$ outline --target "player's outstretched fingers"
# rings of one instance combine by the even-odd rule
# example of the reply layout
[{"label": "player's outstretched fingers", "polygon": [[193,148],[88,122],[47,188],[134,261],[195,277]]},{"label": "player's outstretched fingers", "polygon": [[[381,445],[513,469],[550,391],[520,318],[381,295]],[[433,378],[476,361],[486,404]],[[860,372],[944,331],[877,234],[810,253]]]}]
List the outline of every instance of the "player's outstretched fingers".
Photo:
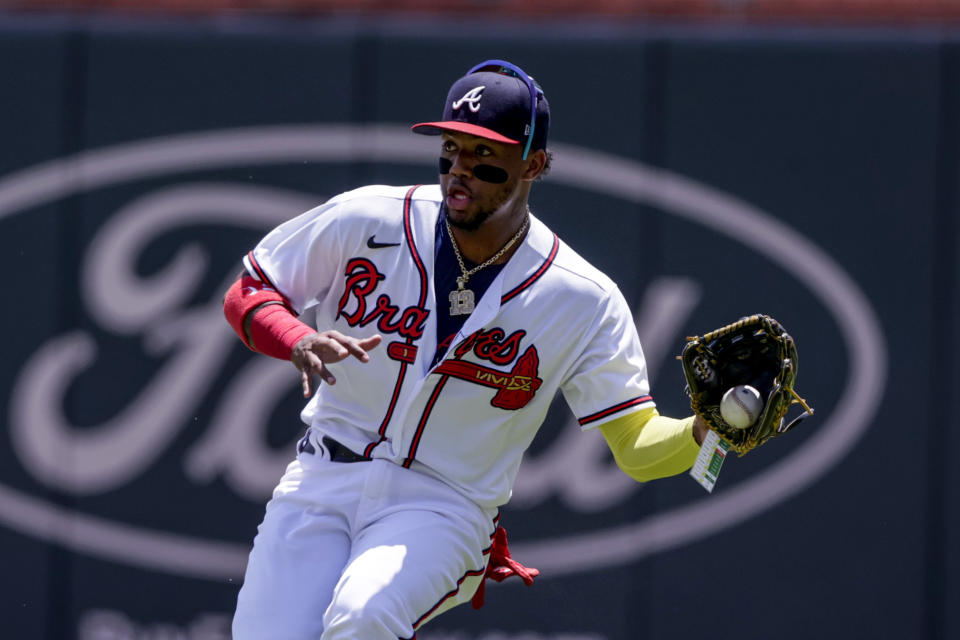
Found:
[{"label": "player's outstretched fingers", "polygon": [[291,355],[291,361],[300,372],[304,397],[310,397],[315,390],[314,375],[318,376],[329,384],[335,384],[336,380],[332,374],[324,365],[324,359],[331,361],[337,361],[347,357],[348,351],[322,334],[318,333],[304,337],[293,347]]},{"label": "player's outstretched fingers", "polygon": [[361,361],[365,362],[369,361],[369,356],[367,352],[376,347],[381,343],[383,337],[379,334],[376,334],[367,338],[356,341],[356,345],[363,353],[360,357]]},{"label": "player's outstretched fingers", "polygon": [[[378,334],[366,338],[360,339],[347,336],[335,330],[325,332],[326,336],[335,341],[341,346],[346,349],[348,355],[352,355],[363,362],[369,362],[369,357],[367,351],[379,345],[382,340],[382,336]],[[331,361],[324,359],[325,363]],[[338,359],[342,360],[346,355]]]},{"label": "player's outstretched fingers", "polygon": [[317,375],[328,384],[336,384],[336,379],[324,363],[339,362],[352,355],[364,363],[369,361],[368,351],[381,343],[383,337],[378,334],[362,339],[353,338],[334,330],[308,335],[295,345],[292,352],[291,361],[301,373],[301,380],[304,397],[310,397],[316,389],[313,376]]},{"label": "player's outstretched fingers", "polygon": [[301,373],[301,381],[304,397],[311,397],[316,389],[314,382],[314,376],[319,376],[321,380],[331,385],[336,383],[336,378],[325,366],[321,358],[308,348],[304,348],[299,353],[295,350],[291,360]]}]

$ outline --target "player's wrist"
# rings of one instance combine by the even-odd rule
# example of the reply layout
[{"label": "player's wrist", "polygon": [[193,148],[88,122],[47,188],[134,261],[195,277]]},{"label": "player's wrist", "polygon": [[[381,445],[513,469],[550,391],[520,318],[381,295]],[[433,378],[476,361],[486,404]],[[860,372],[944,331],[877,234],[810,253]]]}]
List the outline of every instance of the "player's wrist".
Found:
[{"label": "player's wrist", "polygon": [[293,348],[300,340],[317,332],[314,328],[300,321],[291,308],[286,298],[272,287],[248,274],[243,274],[229,289],[224,300],[224,313],[229,323],[248,348],[257,352],[280,359],[290,361]]},{"label": "player's wrist", "polygon": [[695,416],[692,425],[692,435],[697,445],[702,445],[704,439],[709,431],[709,428],[703,420],[699,416]]},{"label": "player's wrist", "polygon": [[308,337],[317,333],[316,329],[304,323],[297,318],[290,309],[283,305],[275,304],[264,306],[254,312],[250,324],[250,345],[253,350],[266,355],[287,361],[291,360],[294,348]]}]

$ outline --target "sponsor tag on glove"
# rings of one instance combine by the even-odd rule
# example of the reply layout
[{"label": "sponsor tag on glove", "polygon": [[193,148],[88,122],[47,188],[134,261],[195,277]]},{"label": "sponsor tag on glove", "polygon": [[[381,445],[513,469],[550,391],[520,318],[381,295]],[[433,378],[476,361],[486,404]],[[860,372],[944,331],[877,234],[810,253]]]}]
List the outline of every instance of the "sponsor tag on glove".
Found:
[{"label": "sponsor tag on glove", "polygon": [[705,490],[711,493],[719,475],[721,467],[731,446],[727,441],[722,438],[714,430],[709,430],[704,438],[695,462],[689,473]]}]

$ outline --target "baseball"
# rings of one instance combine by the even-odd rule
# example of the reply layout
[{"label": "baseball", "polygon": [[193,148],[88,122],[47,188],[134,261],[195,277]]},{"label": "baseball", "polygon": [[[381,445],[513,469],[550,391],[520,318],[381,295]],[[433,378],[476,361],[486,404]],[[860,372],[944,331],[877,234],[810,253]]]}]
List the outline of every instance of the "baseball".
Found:
[{"label": "baseball", "polygon": [[759,417],[764,404],[757,389],[748,385],[738,385],[728,390],[722,398],[720,405],[720,411],[723,418],[729,425],[735,428],[744,429],[754,424]]}]

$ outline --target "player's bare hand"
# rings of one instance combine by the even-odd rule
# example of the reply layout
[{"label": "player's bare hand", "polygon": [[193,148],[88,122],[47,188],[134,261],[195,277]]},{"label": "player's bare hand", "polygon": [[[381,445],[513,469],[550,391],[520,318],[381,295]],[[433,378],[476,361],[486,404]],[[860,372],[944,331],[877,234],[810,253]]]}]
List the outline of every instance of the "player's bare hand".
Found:
[{"label": "player's bare hand", "polygon": [[709,428],[703,420],[698,416],[696,416],[693,425],[693,436],[698,445],[702,445],[704,439],[709,431]]},{"label": "player's bare hand", "polygon": [[316,389],[314,379],[315,375],[328,384],[336,384],[336,378],[325,365],[341,361],[352,356],[363,362],[369,362],[368,351],[379,345],[383,337],[378,334],[362,339],[347,336],[335,330],[328,330],[304,337],[293,347],[291,360],[300,372],[304,397],[311,397]]}]

